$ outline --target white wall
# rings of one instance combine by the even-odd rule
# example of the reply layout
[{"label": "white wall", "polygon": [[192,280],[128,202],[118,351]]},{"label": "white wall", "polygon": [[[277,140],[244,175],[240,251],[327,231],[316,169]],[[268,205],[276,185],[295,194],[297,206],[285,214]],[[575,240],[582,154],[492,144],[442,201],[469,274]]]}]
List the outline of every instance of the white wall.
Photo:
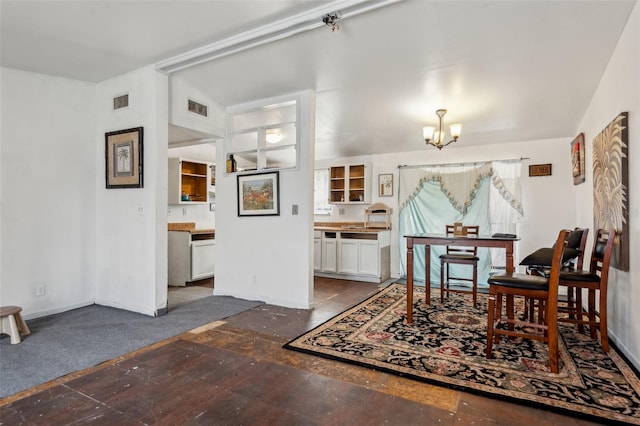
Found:
[{"label": "white wall", "polygon": [[[96,229],[96,303],[154,315],[167,304],[167,210],[168,78],[151,66],[102,82],[98,84],[98,121],[94,137],[97,147],[93,161],[96,172],[94,190],[97,196]],[[144,177],[144,188],[105,189],[104,136],[106,132],[131,128],[144,127],[143,173]],[[130,108],[112,111],[112,97],[129,92]]]},{"label": "white wall", "polygon": [[628,272],[612,269],[609,276],[608,299],[608,325],[610,337],[635,365],[640,369],[640,329],[637,325],[640,321],[640,265],[638,261],[640,257],[640,149],[637,143],[640,139],[640,6],[637,2],[589,106],[576,132],[584,132],[586,145],[586,182],[576,187],[577,207],[576,221],[583,226],[593,228],[594,224],[593,207],[592,150],[594,137],[621,112],[629,111],[629,156],[628,160],[629,172],[629,215],[630,267]]},{"label": "white wall", "polygon": [[[224,109],[211,99],[193,87],[181,78],[174,75],[169,80],[170,90],[170,111],[169,122],[174,125],[212,135],[224,136],[225,132]],[[188,111],[188,99],[195,101],[208,107],[208,115],[207,117]]]},{"label": "white wall", "polygon": [[[17,305],[22,307],[26,319],[64,311],[93,303],[95,291],[96,217],[95,158],[101,150],[100,145],[95,143],[96,115],[96,84],[5,68],[1,68],[0,117],[0,190],[2,194],[0,208],[0,305]],[[35,298],[36,284],[45,284],[46,295]]]},{"label": "white wall", "polygon": [[[313,210],[314,131],[315,101],[313,94],[307,91],[297,95],[302,106],[297,127],[300,133],[299,146],[299,168],[294,170],[280,170],[280,216],[237,217],[237,174],[225,175],[222,167],[217,167],[216,188],[217,195],[216,228],[216,245],[220,248],[216,252],[216,279],[214,293],[220,295],[230,295],[241,298],[264,301],[268,303],[289,307],[308,308],[312,297],[313,287],[312,263],[313,234],[312,230]],[[223,149],[217,149],[217,164],[225,164],[225,153]],[[292,215],[293,204],[299,205],[299,215]]]},{"label": "white wall", "polygon": [[[405,249],[404,242],[399,248],[398,221],[398,165],[415,165],[472,162],[529,157],[522,162],[523,205],[525,216],[524,221],[518,225],[518,231],[521,241],[516,244],[515,253],[516,266],[520,259],[540,247],[548,247],[556,240],[558,229],[576,226],[575,218],[576,210],[571,169],[570,144],[572,138],[518,142],[503,144],[476,146],[465,145],[464,134],[457,143],[439,151],[434,148],[425,148],[419,151],[403,153],[337,159],[316,163],[317,168],[335,164],[347,164],[365,162],[372,165],[372,203],[381,202],[392,207],[391,254],[391,272],[393,277],[400,277],[400,267],[399,252]],[[313,220],[320,222],[364,221],[364,210],[369,206],[349,206],[335,205],[330,216],[318,215]],[[394,197],[379,197],[377,189],[378,174],[392,173],[394,177]],[[544,177],[528,177],[528,165],[552,163],[552,176]],[[548,206],[558,206],[551,210]],[[344,215],[339,213],[344,207]]]}]

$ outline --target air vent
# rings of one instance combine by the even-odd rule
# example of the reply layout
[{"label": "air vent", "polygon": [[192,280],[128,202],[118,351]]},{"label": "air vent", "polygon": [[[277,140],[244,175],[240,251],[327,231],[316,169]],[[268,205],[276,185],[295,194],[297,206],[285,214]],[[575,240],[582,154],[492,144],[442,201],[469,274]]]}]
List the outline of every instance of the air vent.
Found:
[{"label": "air vent", "polygon": [[189,111],[203,116],[206,117],[208,116],[208,110],[207,106],[194,101],[190,99],[188,101],[188,109]]},{"label": "air vent", "polygon": [[123,108],[125,108],[129,106],[129,96],[130,95],[127,94],[113,98],[113,109],[116,110]]}]

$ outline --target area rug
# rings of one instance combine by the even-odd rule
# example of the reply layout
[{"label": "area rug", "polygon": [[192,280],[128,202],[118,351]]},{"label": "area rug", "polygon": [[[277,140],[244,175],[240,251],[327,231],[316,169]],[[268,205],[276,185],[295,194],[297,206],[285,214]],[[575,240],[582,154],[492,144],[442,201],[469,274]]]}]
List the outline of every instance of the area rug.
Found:
[{"label": "area rug", "polygon": [[548,352],[544,343],[525,339],[502,338],[493,348],[494,359],[486,360],[487,295],[478,295],[479,308],[472,308],[470,295],[451,294],[444,304],[440,303],[438,291],[429,306],[424,303],[424,288],[414,288],[414,324],[406,325],[406,285],[393,284],[375,295],[286,344],[285,348],[364,366],[414,379],[478,393],[483,395],[539,407],[569,415],[600,421],[605,423],[640,424],[640,381],[634,371],[612,348],[608,354],[587,334],[578,333],[571,325],[560,325],[560,347],[561,369],[558,374],[551,374],[548,367]]}]

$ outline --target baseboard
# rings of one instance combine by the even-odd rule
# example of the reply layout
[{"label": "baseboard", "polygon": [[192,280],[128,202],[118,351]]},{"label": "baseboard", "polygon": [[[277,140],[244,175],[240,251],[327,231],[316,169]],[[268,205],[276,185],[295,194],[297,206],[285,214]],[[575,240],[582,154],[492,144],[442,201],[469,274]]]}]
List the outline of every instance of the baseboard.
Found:
[{"label": "baseboard", "polygon": [[76,309],[92,305],[94,304],[94,301],[86,301],[78,303],[66,305],[33,313],[27,315],[23,315],[23,320],[29,320],[47,316],[57,314]]},{"label": "baseboard", "polygon": [[156,316],[156,309],[149,309],[139,306],[130,305],[122,304],[107,300],[100,299],[96,299],[95,304],[126,310],[154,317]]},{"label": "baseboard", "polygon": [[628,361],[630,363],[634,366],[636,370],[640,371],[640,360],[630,352],[628,348],[624,345],[620,343],[620,339],[613,333],[611,333],[611,330],[608,330],[608,334],[609,340],[617,349]]}]

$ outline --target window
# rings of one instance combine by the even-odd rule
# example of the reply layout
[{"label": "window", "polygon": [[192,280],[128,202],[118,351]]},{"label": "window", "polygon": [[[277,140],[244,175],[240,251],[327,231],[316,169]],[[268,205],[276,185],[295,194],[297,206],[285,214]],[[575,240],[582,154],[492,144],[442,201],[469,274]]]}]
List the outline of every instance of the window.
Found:
[{"label": "window", "polygon": [[329,203],[329,168],[325,169],[316,169],[314,173],[314,214],[327,215],[331,213],[331,206]]}]

